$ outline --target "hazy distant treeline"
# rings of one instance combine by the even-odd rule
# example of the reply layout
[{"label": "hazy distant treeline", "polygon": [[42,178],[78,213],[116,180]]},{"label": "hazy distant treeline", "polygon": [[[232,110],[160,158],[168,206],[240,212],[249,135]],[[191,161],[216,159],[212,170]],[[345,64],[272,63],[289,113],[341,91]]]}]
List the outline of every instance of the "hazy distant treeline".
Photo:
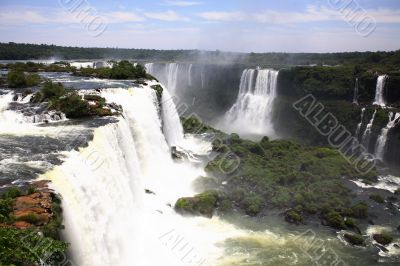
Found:
[{"label": "hazy distant treeline", "polygon": [[311,65],[309,64],[324,65],[355,64],[364,65],[388,65],[392,69],[400,68],[400,50],[389,52],[358,52],[336,53],[236,53],[216,51],[182,50],[162,50],[140,49],[99,48],[66,47],[53,45],[20,44],[11,42],[9,43],[0,43],[0,60],[14,60],[47,59],[54,58],[58,60],[83,59],[131,59],[149,61],[172,61],[189,62],[212,63],[235,63],[253,66],[276,67],[290,65]]}]

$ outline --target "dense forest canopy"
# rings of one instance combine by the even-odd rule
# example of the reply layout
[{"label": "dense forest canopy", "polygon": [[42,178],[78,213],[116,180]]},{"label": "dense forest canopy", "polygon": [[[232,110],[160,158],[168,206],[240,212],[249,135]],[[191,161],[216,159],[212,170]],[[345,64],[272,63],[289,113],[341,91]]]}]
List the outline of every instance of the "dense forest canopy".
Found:
[{"label": "dense forest canopy", "polygon": [[335,53],[239,53],[216,51],[184,50],[162,50],[140,49],[100,48],[66,47],[42,44],[40,45],[32,44],[22,44],[10,42],[8,43],[0,43],[0,60],[7,60],[51,59],[52,58],[69,60],[74,59],[124,59],[168,61],[184,61],[188,62],[192,61],[208,63],[239,63],[249,65],[272,66],[299,65],[308,65],[312,64],[321,65],[358,64],[367,65],[384,64],[399,68],[400,62],[400,50],[388,52],[357,52]]}]

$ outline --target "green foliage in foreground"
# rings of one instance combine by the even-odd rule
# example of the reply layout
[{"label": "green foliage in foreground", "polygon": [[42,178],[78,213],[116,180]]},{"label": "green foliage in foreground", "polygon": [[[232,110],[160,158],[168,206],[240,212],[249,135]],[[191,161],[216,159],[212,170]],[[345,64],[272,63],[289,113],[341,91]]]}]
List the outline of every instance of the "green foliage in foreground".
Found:
[{"label": "green foliage in foreground", "polygon": [[[61,83],[54,83],[50,81],[46,81],[40,91],[36,93],[32,99],[33,102],[40,102],[44,101],[48,102],[49,109],[58,110],[64,113],[67,118],[79,118],[98,115],[99,116],[103,116],[112,115],[111,110],[104,108],[105,104],[105,99],[99,96],[93,95],[87,96],[83,99],[76,91],[70,90],[65,89]],[[94,105],[89,105],[88,101],[93,101],[97,103]]]},{"label": "green foliage in foreground", "polygon": [[55,265],[65,257],[61,254],[66,251],[68,244],[61,241],[46,237],[34,230],[21,230],[12,228],[0,227],[0,265],[37,265],[40,263],[40,259],[45,261],[49,265]]},{"label": "green foliage in foreground", "polygon": [[40,79],[39,75],[35,74],[30,74],[26,75],[23,71],[19,70],[10,70],[7,75],[7,81],[8,87],[13,88],[19,88],[30,87],[38,85],[40,81]]},{"label": "green foliage in foreground", "polygon": [[[16,187],[11,187],[1,195],[0,204],[0,233],[0,265],[39,265],[42,261],[49,265],[59,265],[65,258],[65,252],[68,248],[68,244],[59,240],[59,231],[62,227],[61,202],[55,195],[52,195],[52,217],[49,223],[43,226],[29,229],[18,229],[11,226],[14,220],[11,214],[13,210],[13,206],[16,198],[20,196],[30,194],[36,192],[33,188],[23,191]],[[37,217],[33,215],[22,218],[21,220],[34,223]]]}]

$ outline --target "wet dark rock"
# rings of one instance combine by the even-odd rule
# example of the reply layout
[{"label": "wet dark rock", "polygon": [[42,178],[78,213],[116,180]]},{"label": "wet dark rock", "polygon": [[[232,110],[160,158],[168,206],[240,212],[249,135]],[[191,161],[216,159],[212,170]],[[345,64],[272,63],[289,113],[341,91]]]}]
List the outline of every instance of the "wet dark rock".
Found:
[{"label": "wet dark rock", "polygon": [[391,234],[387,232],[383,232],[379,234],[375,234],[372,236],[375,241],[382,245],[386,245],[390,244],[393,240],[393,238]]},{"label": "wet dark rock", "polygon": [[154,192],[148,189],[145,189],[145,193],[148,194],[156,195]]},{"label": "wet dark rock", "polygon": [[171,154],[172,158],[177,160],[181,160],[188,157],[187,156],[184,152],[183,152],[176,149],[178,148],[174,146],[172,147],[171,148]]},{"label": "wet dark rock", "polygon": [[386,252],[390,251],[385,247],[383,245],[377,244],[376,244],[376,248],[377,246],[381,251]]}]

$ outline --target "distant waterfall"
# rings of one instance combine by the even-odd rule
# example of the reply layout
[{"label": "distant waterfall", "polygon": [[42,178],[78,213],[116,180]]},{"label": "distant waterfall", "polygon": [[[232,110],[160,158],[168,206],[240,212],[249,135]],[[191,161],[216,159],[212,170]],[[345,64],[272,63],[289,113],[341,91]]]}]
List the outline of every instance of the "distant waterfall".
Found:
[{"label": "distant waterfall", "polygon": [[193,64],[190,64],[188,68],[188,85],[191,86],[192,86],[193,82],[192,84],[192,72]]},{"label": "distant waterfall", "polygon": [[204,88],[205,86],[205,79],[206,81],[205,72],[205,67],[203,66],[201,70],[200,79],[201,77],[201,88]]},{"label": "distant waterfall", "polygon": [[242,134],[259,135],[264,134],[274,136],[275,134],[272,123],[272,118],[273,104],[277,94],[276,90],[277,86],[278,71],[267,69],[260,70],[247,69],[243,71],[240,84],[239,94],[235,103],[226,114],[224,123],[229,131]]},{"label": "distant waterfall", "polygon": [[181,64],[175,63],[162,64],[147,63],[145,66],[147,72],[157,78],[168,90],[172,95],[176,96],[178,92],[177,93],[179,75],[179,71],[181,71],[182,66],[179,65]]},{"label": "distant waterfall", "polygon": [[366,108],[362,108],[361,112],[361,116],[360,123],[357,124],[356,132],[355,133],[353,143],[352,142],[353,151],[355,151],[355,148],[358,147],[358,141],[360,138],[361,129],[363,122]]},{"label": "distant waterfall", "polygon": [[176,63],[170,63],[166,68],[167,83],[166,85],[169,91],[173,94],[177,93],[176,92],[177,85],[178,79],[178,75],[179,65]]},{"label": "distant waterfall", "polygon": [[375,109],[375,110],[370,121],[367,125],[362,137],[362,141],[361,142],[364,147],[368,150],[370,142],[370,139],[372,128],[375,118],[377,111],[377,109]]},{"label": "distant waterfall", "polygon": [[154,63],[146,63],[145,66],[146,71],[150,74],[153,75],[154,73]]},{"label": "distant waterfall", "polygon": [[358,78],[356,78],[354,90],[353,101],[354,104],[358,104],[358,100],[359,88],[359,82]]},{"label": "distant waterfall", "polygon": [[396,126],[396,125],[400,120],[400,113],[389,112],[389,121],[385,128],[383,128],[380,135],[377,140],[377,142],[375,148],[375,157],[382,160],[384,159],[386,148],[387,139],[389,130]]},{"label": "distant waterfall", "polygon": [[388,76],[386,75],[382,75],[378,77],[377,82],[376,88],[375,97],[373,104],[381,106],[385,106],[386,104],[384,97],[385,87]]}]

